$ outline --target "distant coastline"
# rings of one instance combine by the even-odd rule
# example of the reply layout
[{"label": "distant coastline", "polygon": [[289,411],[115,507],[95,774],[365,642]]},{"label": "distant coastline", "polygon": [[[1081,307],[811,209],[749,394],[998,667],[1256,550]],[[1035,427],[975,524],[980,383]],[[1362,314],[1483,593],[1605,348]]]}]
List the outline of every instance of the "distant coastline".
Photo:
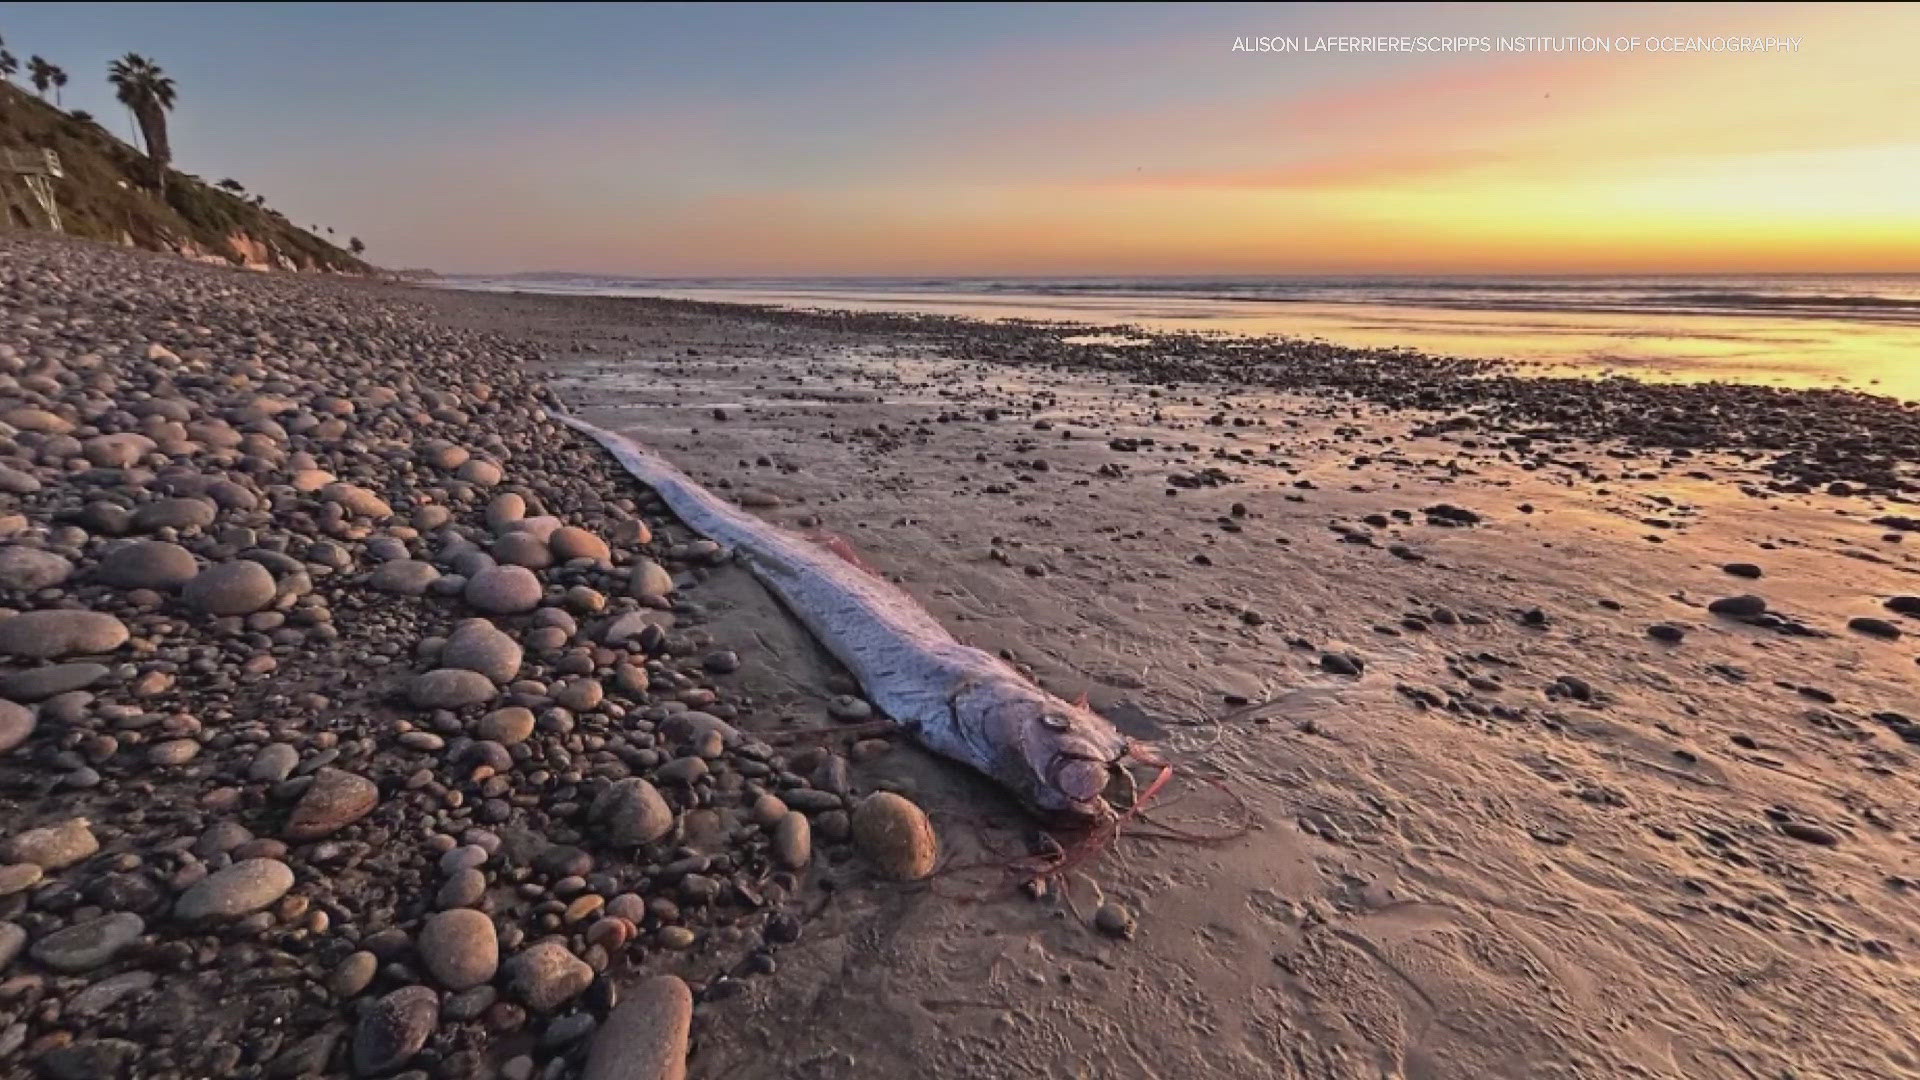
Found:
[{"label": "distant coastline", "polygon": [[446,276],[437,285],[481,291],[675,298],[793,308],[905,312],[1102,326],[1126,325],[1154,331],[1311,338],[1362,348],[1409,348],[1435,355],[1506,361],[1545,374],[1626,375],[1658,381],[1726,381],[1799,388],[1845,388],[1920,401],[1920,318],[1920,275],[1447,276],[1032,278],[645,278],[542,273],[506,276]]}]

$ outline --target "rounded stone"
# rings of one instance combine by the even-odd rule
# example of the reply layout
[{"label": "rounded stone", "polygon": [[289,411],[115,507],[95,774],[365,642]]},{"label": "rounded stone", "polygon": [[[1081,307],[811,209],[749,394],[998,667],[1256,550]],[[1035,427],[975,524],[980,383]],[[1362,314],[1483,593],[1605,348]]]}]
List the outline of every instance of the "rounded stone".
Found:
[{"label": "rounded stone", "polygon": [[42,659],[111,652],[127,642],[130,636],[127,627],[115,616],[99,612],[71,610],[42,610],[25,612],[0,620],[0,653]]},{"label": "rounded stone", "polygon": [[54,932],[36,941],[29,951],[35,960],[59,972],[73,974],[92,970],[110,962],[121,952],[139,940],[145,931],[145,923],[137,914],[117,912]]},{"label": "rounded stone", "polygon": [[660,564],[651,559],[641,558],[634,563],[629,578],[628,592],[632,596],[643,599],[663,598],[674,590],[673,578]]},{"label": "rounded stone", "polygon": [[76,817],[50,825],[27,830],[11,837],[0,845],[0,862],[15,863],[31,863],[47,870],[59,870],[90,857],[99,851],[100,846],[87,819]]},{"label": "rounded stone", "polygon": [[192,607],[204,613],[221,616],[251,614],[268,606],[276,597],[277,587],[272,574],[260,563],[247,559],[237,559],[207,567],[195,576],[184,588],[183,599]]},{"label": "rounded stone", "polygon": [[1767,602],[1759,596],[1748,594],[1718,599],[1707,605],[1710,613],[1731,618],[1750,618],[1763,614],[1767,609]]},{"label": "rounded stone", "polygon": [[212,501],[198,498],[183,497],[163,499],[141,505],[133,514],[130,525],[134,531],[144,533],[164,528],[185,529],[203,529],[211,525],[217,517],[218,508]]},{"label": "rounded stone", "polygon": [[496,560],[503,564],[523,567],[534,570],[545,569],[553,564],[554,558],[547,544],[528,532],[519,530],[509,530],[498,537],[491,546],[491,553]]},{"label": "rounded stone", "polygon": [[27,936],[25,931],[18,923],[0,922],[0,972],[4,972],[21,951],[25,944]]},{"label": "rounded stone", "polygon": [[694,1001],[689,986],[676,975],[658,975],[642,981],[630,989],[605,1023],[600,1025],[589,1051],[582,1080],[685,1080],[686,1060]]},{"label": "rounded stone", "polygon": [[671,829],[674,818],[673,812],[659,792],[649,781],[635,776],[611,783],[597,795],[589,807],[588,821],[596,826],[606,842],[616,847],[635,847],[657,841]]},{"label": "rounded stone", "polygon": [[415,985],[400,988],[385,995],[362,1013],[353,1037],[352,1054],[355,1071],[363,1077],[380,1075],[395,1070],[418,1054],[439,1025],[439,997],[431,988]]},{"label": "rounded stone", "polygon": [[493,699],[497,692],[494,682],[481,673],[461,668],[442,668],[415,676],[408,684],[408,699],[418,708],[455,710],[485,703]]},{"label": "rounded stone", "polygon": [[476,733],[481,739],[494,741],[504,746],[511,746],[527,739],[532,735],[535,725],[535,718],[531,710],[520,706],[510,706],[493,711],[481,719],[476,727]]},{"label": "rounded stone", "polygon": [[291,745],[284,743],[270,743],[260,748],[250,762],[247,775],[249,780],[278,783],[286,779],[299,763],[299,751]]},{"label": "rounded stone", "polygon": [[573,526],[564,526],[555,530],[547,541],[554,557],[562,562],[582,558],[603,562],[611,562],[611,549],[605,541],[588,530]]},{"label": "rounded stone", "polygon": [[168,541],[141,540],[117,545],[101,559],[94,571],[96,577],[109,585],[129,589],[175,590],[193,580],[199,572],[198,564],[191,553],[182,546]]},{"label": "rounded stone", "polygon": [[804,866],[811,860],[811,825],[803,813],[789,810],[779,819],[774,829],[773,852],[776,862],[786,869],[797,869]]},{"label": "rounded stone", "polygon": [[538,578],[528,568],[512,565],[497,565],[482,568],[469,579],[464,592],[465,598],[470,605],[488,614],[514,614],[531,610],[538,605],[542,596],[542,587]]},{"label": "rounded stone", "polygon": [[580,994],[594,979],[594,969],[572,953],[562,939],[546,939],[530,946],[507,961],[505,969],[511,991],[532,1010],[543,1013],[551,1012]]},{"label": "rounded stone", "polygon": [[502,469],[494,463],[473,457],[457,467],[456,476],[460,479],[480,487],[491,487],[501,482],[504,475]]},{"label": "rounded stone", "polygon": [[328,980],[328,988],[336,997],[349,998],[359,995],[370,984],[377,973],[379,961],[373,952],[360,950],[350,954],[334,969]]},{"label": "rounded stone", "polygon": [[321,489],[322,499],[341,505],[348,513],[378,521],[385,521],[394,514],[390,505],[373,492],[353,484],[335,482],[327,485]]},{"label": "rounded stone", "polygon": [[499,962],[498,937],[492,920],[480,911],[463,907],[439,912],[426,919],[416,943],[416,950],[428,974],[448,990],[463,991],[490,981],[497,970]]},{"label": "rounded stone", "polygon": [[527,513],[527,504],[524,497],[514,492],[504,492],[492,498],[485,511],[485,522],[490,529],[499,532],[507,526],[524,518]]},{"label": "rounded stone", "polygon": [[379,802],[378,786],[364,777],[334,768],[322,768],[316,774],[294,809],[284,833],[287,839],[297,841],[314,840],[330,834],[370,813]]},{"label": "rounded stone", "polygon": [[255,858],[237,862],[204,878],[187,890],[174,905],[174,916],[187,921],[236,919],[268,907],[288,892],[295,883],[293,871],[278,859]]},{"label": "rounded stone", "polygon": [[422,596],[440,576],[440,571],[430,563],[411,559],[394,559],[383,564],[370,575],[368,581],[369,587],[379,591],[397,595],[412,596]]},{"label": "rounded stone", "polygon": [[66,693],[83,690],[104,680],[112,673],[106,665],[90,662],[70,662],[0,675],[0,695],[21,701],[39,701]]},{"label": "rounded stone", "polygon": [[480,673],[497,684],[509,682],[518,674],[524,655],[523,647],[509,635],[485,620],[475,619],[461,624],[450,637],[440,656],[439,662],[445,668],[456,668]]},{"label": "rounded stone", "polygon": [[856,845],[882,875],[892,880],[907,881],[923,879],[933,871],[938,853],[937,838],[925,813],[910,800],[892,792],[878,792],[861,801],[852,814],[852,828]]},{"label": "rounded stone", "polygon": [[51,587],[67,580],[73,572],[73,564],[60,554],[21,544],[0,545],[0,591],[32,592]]},{"label": "rounded stone", "polygon": [[36,720],[33,711],[13,701],[0,700],[0,754],[8,753],[23,743],[35,730]]},{"label": "rounded stone", "polygon": [[465,908],[479,904],[486,895],[487,881],[484,872],[476,867],[464,867],[451,873],[436,894],[435,905],[442,909]]},{"label": "rounded stone", "polygon": [[85,440],[82,446],[82,454],[90,464],[100,468],[125,468],[136,464],[147,454],[153,452],[157,444],[149,437],[136,433],[118,433],[98,436]]}]

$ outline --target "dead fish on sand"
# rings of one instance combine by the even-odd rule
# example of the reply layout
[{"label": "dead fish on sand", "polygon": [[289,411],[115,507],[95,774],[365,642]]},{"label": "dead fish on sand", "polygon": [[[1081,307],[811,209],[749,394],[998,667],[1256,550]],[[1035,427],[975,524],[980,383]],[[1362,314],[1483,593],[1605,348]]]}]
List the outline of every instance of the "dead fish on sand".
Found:
[{"label": "dead fish on sand", "polygon": [[688,527],[730,548],[855,676],[871,701],[926,748],[970,766],[1000,783],[1041,816],[1084,824],[1111,822],[1118,816],[1105,797],[1110,782],[1125,776],[1128,761],[1165,767],[1149,748],[1121,734],[1110,722],[1083,705],[1069,703],[1033,685],[996,656],[962,644],[904,591],[811,541],[776,527],[723,501],[656,454],[624,436],[556,412],[557,419],[597,440],[635,477],[652,489]]}]

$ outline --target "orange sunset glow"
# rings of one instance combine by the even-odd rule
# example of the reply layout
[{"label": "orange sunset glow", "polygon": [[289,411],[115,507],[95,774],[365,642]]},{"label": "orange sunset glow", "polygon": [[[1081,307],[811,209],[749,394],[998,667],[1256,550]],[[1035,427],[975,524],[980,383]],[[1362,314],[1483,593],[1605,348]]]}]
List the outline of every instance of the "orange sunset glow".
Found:
[{"label": "orange sunset glow", "polygon": [[[1356,272],[1902,271],[1920,269],[1920,65],[1913,61],[1920,11],[1896,6],[1498,6],[1252,7],[820,8],[803,19],[779,9],[506,9],[476,25],[421,7],[368,10],[376,46],[317,24],[300,47],[354,77],[306,87],[301,78],[248,80],[245,95],[217,91],[284,48],[196,7],[174,21],[128,7],[205,96],[178,134],[212,176],[230,159],[288,201],[294,218],[336,221],[384,238],[395,262],[469,271],[555,269],[648,275],[1145,274]],[[1772,52],[1661,51],[1247,52],[1232,45],[1256,37],[1585,35],[1602,39],[1777,34],[1795,46]],[[498,85],[450,57],[479,54],[520,64],[557,49],[559,77]]]}]

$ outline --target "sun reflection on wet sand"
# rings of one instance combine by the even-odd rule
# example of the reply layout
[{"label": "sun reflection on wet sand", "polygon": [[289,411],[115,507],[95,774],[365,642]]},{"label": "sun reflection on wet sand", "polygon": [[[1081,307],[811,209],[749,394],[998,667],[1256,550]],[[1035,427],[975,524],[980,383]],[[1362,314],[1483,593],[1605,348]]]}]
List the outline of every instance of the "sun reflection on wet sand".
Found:
[{"label": "sun reflection on wet sand", "polygon": [[1835,318],[1630,312],[1545,312],[1403,306],[1223,300],[1191,297],[982,295],[818,289],[659,288],[601,289],[608,294],[656,296],[720,302],[865,311],[910,311],[998,320],[1038,320],[1100,325],[1126,324],[1154,331],[1318,338],[1340,345],[1371,348],[1413,348],[1430,354],[1504,360],[1532,373],[1587,376],[1626,375],[1649,380],[1687,382],[1722,380],[1801,388],[1847,388],[1920,401],[1920,326]]}]

